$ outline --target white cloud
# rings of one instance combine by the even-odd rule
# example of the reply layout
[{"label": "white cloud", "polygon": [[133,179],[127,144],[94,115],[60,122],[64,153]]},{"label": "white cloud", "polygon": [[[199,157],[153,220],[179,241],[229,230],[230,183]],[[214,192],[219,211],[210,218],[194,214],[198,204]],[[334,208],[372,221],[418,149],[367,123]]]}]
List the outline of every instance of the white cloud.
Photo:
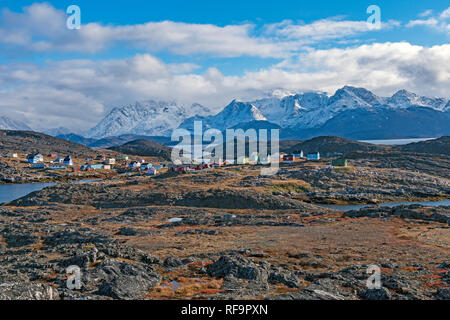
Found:
[{"label": "white cloud", "polygon": [[[430,17],[426,19],[411,20],[406,26],[409,27],[424,26],[432,28],[440,32],[446,33],[450,36],[450,22],[448,21],[450,18],[450,7],[449,7],[438,15],[434,17]],[[420,15],[423,17],[430,16],[432,13],[432,11],[428,10],[423,13],[428,13],[425,15]]]},{"label": "white cloud", "polygon": [[[94,23],[82,24],[81,30],[67,30],[65,21],[66,17],[65,12],[45,3],[37,3],[23,8],[23,13],[12,12],[7,9],[3,11],[0,20],[0,43],[10,50],[28,50],[34,52],[50,52],[54,51],[69,52],[95,53],[119,45],[144,49],[152,52],[167,50],[178,55],[187,55],[200,54],[224,57],[233,57],[244,56],[280,58],[285,57],[299,50],[305,45],[328,39],[341,39],[370,31],[365,21],[350,21],[339,18],[327,19],[315,21],[309,24],[295,23],[288,21],[267,25],[259,28],[251,24],[243,24],[219,26],[211,24],[197,24],[168,21],[155,22],[133,25],[121,25],[117,26]],[[399,25],[394,20],[382,24],[383,28]]]},{"label": "white cloud", "polygon": [[422,17],[427,17],[432,15],[433,14],[433,10],[429,9],[427,10],[426,10],[420,13],[418,16],[424,18]]},{"label": "white cloud", "polygon": [[113,26],[106,26],[96,23],[82,24],[81,30],[67,30],[66,25],[66,16],[64,11],[56,9],[49,4],[43,3],[37,3],[23,8],[23,13],[12,12],[7,9],[3,11],[0,20],[0,42],[12,49],[19,48],[40,52],[53,51],[95,53],[109,48],[117,43],[121,43],[154,51],[166,49],[177,54],[213,54],[225,57],[231,57],[243,55],[268,57],[284,55],[282,48],[265,39],[251,36],[254,26],[249,24],[220,26],[209,24],[192,24],[167,21],[153,22],[137,25]]},{"label": "white cloud", "polygon": [[[292,40],[300,40],[304,42],[309,42],[342,38],[359,34],[369,31],[367,21],[355,21],[343,20],[338,17],[332,18],[315,21],[309,24],[294,24],[291,20],[286,20],[279,23],[268,25],[266,27],[268,34],[273,34],[279,37],[286,38]],[[400,25],[397,21],[392,20],[381,24],[382,29],[384,29]]]},{"label": "white cloud", "polygon": [[412,21],[408,22],[407,27],[422,26],[436,26],[440,23],[439,22],[437,19],[433,18],[428,18],[430,19],[424,19],[410,20]]},{"label": "white cloud", "polygon": [[287,61],[283,64],[254,72],[248,72],[241,76],[225,76],[217,69],[211,68],[201,74],[193,74],[189,66],[168,64],[148,54],[137,55],[129,59],[105,60],[73,60],[50,62],[45,65],[23,64],[0,65],[0,97],[0,113],[10,115],[14,118],[23,118],[35,129],[66,126],[74,130],[89,129],[112,107],[147,99],[177,100],[184,103],[198,102],[217,110],[235,98],[247,100],[259,97],[275,89],[297,92],[312,90],[331,92],[347,84],[366,87],[378,94],[390,95],[397,90],[404,88],[425,95],[449,97],[447,92],[450,85],[450,45],[442,45],[429,48],[402,42],[398,43],[378,43],[341,49],[311,50]]},{"label": "white cloud", "polygon": [[448,8],[441,13],[440,16],[441,19],[446,19],[450,18],[450,7]]}]

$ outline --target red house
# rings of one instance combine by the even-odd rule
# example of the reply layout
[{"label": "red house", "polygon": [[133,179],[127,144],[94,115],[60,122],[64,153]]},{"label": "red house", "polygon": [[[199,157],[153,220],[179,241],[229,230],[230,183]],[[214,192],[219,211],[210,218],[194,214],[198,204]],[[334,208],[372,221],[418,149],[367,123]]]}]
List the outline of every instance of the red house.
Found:
[{"label": "red house", "polygon": [[295,156],[292,154],[288,154],[290,155],[284,155],[283,158],[283,163],[294,163],[295,161]]}]

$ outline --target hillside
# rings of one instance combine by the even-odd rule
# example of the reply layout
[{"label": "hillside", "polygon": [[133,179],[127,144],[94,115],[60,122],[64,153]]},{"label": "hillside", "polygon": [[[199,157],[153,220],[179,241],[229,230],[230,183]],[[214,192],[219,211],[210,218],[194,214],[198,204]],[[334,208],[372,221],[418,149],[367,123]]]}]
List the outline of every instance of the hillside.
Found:
[{"label": "hillside", "polygon": [[83,145],[66,140],[54,137],[41,133],[29,131],[0,130],[0,153],[14,152],[25,153],[39,152],[43,154],[55,153],[61,155],[65,155],[70,154],[79,157],[94,156],[95,151]]},{"label": "hillside", "polygon": [[343,138],[332,136],[321,136],[305,141],[301,142],[290,147],[291,148],[286,151],[291,152],[298,152],[302,151],[306,154],[312,152],[319,152],[325,157],[329,152],[330,154],[337,153],[341,153],[344,155],[350,152],[360,151],[361,152],[386,151],[387,147],[385,146],[375,145],[367,143],[355,141]]},{"label": "hillside", "polygon": [[170,137],[156,136],[150,136],[136,135],[130,134],[128,135],[124,135],[108,137],[103,138],[95,141],[89,144],[88,146],[94,148],[107,148],[115,146],[120,146],[126,143],[136,140],[148,140],[162,144],[170,144]]},{"label": "hillside", "polygon": [[80,144],[87,146],[96,142],[97,141],[96,139],[88,138],[83,137],[83,136],[71,133],[67,133],[69,134],[64,134],[58,135],[55,137],[66,140]]},{"label": "hillside", "polygon": [[170,160],[171,148],[149,140],[140,139],[128,142],[120,146],[114,146],[107,149],[131,155],[146,156],[160,157],[166,160]]},{"label": "hillside", "polygon": [[407,152],[420,153],[437,154],[441,154],[450,155],[450,136],[444,136],[438,139],[437,139],[418,142],[405,145],[401,145],[393,147],[394,151]]}]

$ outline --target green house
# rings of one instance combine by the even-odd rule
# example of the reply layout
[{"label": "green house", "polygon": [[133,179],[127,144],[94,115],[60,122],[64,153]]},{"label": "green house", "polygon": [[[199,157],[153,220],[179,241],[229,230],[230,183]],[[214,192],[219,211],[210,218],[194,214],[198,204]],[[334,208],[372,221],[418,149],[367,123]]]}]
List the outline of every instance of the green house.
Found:
[{"label": "green house", "polygon": [[336,159],[332,160],[332,166],[345,167],[349,166],[348,165],[348,163],[347,159]]}]

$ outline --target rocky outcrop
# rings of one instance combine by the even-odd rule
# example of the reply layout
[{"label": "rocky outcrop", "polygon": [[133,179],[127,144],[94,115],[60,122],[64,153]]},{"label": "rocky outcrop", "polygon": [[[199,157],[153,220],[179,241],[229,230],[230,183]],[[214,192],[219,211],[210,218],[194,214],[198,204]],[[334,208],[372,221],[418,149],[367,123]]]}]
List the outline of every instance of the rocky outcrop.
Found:
[{"label": "rocky outcrop", "polygon": [[149,290],[160,283],[161,277],[155,270],[153,267],[141,264],[134,264],[112,259],[108,259],[101,262],[94,271],[88,271],[85,276],[86,282],[100,282],[98,289],[94,294],[110,297],[114,299],[142,299]]},{"label": "rocky outcrop", "polygon": [[34,283],[26,282],[11,282],[7,283],[0,283],[0,300],[57,300],[60,298],[57,290],[51,286],[35,282]]},{"label": "rocky outcrop", "polygon": [[206,271],[210,276],[218,278],[224,278],[224,283],[222,287],[225,291],[222,297],[236,298],[243,297],[247,295],[257,295],[267,291],[270,285],[281,283],[291,288],[298,288],[299,285],[297,276],[289,270],[279,267],[274,266],[269,263],[264,261],[256,262],[238,255],[233,255],[229,256],[223,256],[213,263],[206,267]]},{"label": "rocky outcrop", "polygon": [[395,217],[406,219],[413,219],[418,220],[433,221],[450,224],[450,207],[446,206],[436,207],[427,207],[420,205],[401,205],[403,206],[391,207],[372,206],[356,210],[347,211],[344,215],[351,218],[360,217],[380,218]]}]

